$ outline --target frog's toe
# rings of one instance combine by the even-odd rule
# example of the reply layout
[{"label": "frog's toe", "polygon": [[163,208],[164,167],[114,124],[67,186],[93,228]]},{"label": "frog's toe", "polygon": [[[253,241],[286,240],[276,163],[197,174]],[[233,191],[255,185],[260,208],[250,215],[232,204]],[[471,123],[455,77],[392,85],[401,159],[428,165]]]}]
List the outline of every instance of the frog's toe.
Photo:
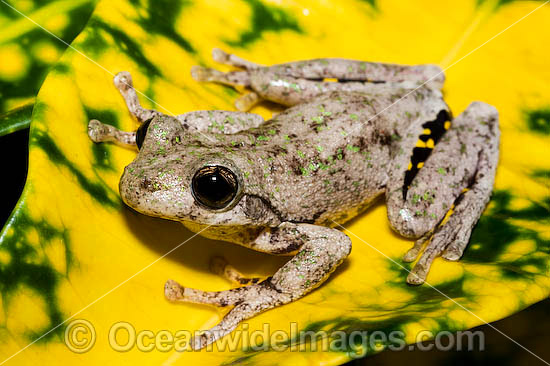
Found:
[{"label": "frog's toe", "polygon": [[215,72],[219,72],[220,74],[222,73],[218,71],[210,68],[206,68],[201,66],[193,66],[191,69],[191,75],[194,80],[202,82],[210,81],[214,81],[216,80],[212,78],[215,74]]},{"label": "frog's toe", "polygon": [[249,110],[262,99],[260,97],[257,93],[253,92],[248,92],[235,100],[235,105],[236,109],[240,111],[245,112]]},{"label": "frog's toe", "polygon": [[169,280],[165,282],[164,290],[165,296],[168,300],[173,301],[182,301],[184,298],[184,287],[180,285],[180,284],[173,280]]},{"label": "frog's toe", "polygon": [[133,83],[132,78],[130,73],[126,71],[124,71],[117,73],[117,74],[114,78],[114,83],[117,88],[122,91],[126,91],[129,89],[133,88]]},{"label": "frog's toe", "polygon": [[[414,260],[418,254],[424,242],[430,240],[420,258],[407,278],[407,282],[411,284],[420,284],[424,282],[431,266],[436,257],[441,256],[447,260],[456,261],[460,258],[469,241],[471,233],[471,225],[460,220],[459,216],[451,216],[451,219],[444,225],[438,227],[433,235],[428,234],[415,243],[415,246],[406,254],[404,258]],[[418,244],[421,240],[423,242]]]},{"label": "frog's toe", "polygon": [[412,262],[416,260],[423,247],[425,244],[430,238],[432,234],[432,231],[430,231],[417,240],[412,248],[409,249],[405,255],[404,255],[402,260],[405,262]]},{"label": "frog's toe", "polygon": [[212,56],[213,60],[219,63],[225,64],[229,62],[230,58],[230,54],[227,53],[219,48],[213,48],[212,52]]},{"label": "frog's toe", "polygon": [[95,119],[93,119],[89,121],[88,126],[88,135],[91,140],[96,143],[104,141],[105,137],[105,136],[109,134],[109,130],[108,126]]},{"label": "frog's toe", "polygon": [[464,250],[467,244],[467,242],[456,242],[449,245],[442,254],[441,256],[445,259],[451,261],[458,261],[462,256]]}]

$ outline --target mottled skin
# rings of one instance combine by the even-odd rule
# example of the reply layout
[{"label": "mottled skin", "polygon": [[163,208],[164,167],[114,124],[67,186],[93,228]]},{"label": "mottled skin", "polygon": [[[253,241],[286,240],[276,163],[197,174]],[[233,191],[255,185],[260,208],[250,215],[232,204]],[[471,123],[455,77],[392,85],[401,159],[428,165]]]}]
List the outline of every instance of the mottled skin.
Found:
[{"label": "mottled skin", "polygon": [[[223,111],[199,111],[170,116],[140,107],[129,73],[120,72],[114,80],[133,115],[141,122],[149,121],[147,132],[136,159],[126,168],[120,182],[120,193],[125,203],[142,213],[182,222],[186,227],[207,237],[237,243],[262,252],[295,256],[271,277],[264,280],[245,278],[220,258],[213,260],[213,270],[240,284],[249,285],[227,291],[207,292],[184,287],[171,280],[165,284],[167,299],[234,307],[219,324],[195,340],[193,347],[200,348],[231,331],[242,321],[262,311],[296,300],[322,283],[351,251],[351,240],[334,228],[364,211],[376,197],[385,194],[391,227],[401,235],[419,239],[403,260],[414,261],[424,245],[426,249],[406,280],[412,284],[423,284],[433,258],[440,255],[449,260],[459,260],[466,246],[472,229],[490,198],[498,157],[498,115],[494,107],[476,101],[451,123],[450,113],[440,91],[444,78],[438,67],[431,65],[409,66],[370,63],[337,59],[321,59],[264,67],[215,49],[214,59],[245,70],[226,73],[196,67],[191,71],[195,79],[248,86],[253,90],[235,103],[243,110],[263,98],[291,107],[267,122],[252,113]],[[191,182],[195,173],[204,166],[224,166],[235,174],[238,184],[236,196],[223,209],[212,209],[196,201]],[[131,135],[92,120],[89,126],[90,137],[96,142],[110,140],[132,145]],[[441,222],[454,203],[454,212],[446,223]],[[337,78],[338,82],[328,82],[324,78]]]}]

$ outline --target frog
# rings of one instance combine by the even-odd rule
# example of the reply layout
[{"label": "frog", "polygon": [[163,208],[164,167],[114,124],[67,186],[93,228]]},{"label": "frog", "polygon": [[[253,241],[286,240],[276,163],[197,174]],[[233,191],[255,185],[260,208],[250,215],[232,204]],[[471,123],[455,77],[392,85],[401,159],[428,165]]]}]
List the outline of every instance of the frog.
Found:
[{"label": "frog", "polygon": [[[405,65],[332,58],[311,59],[264,66],[214,48],[212,59],[233,69],[226,72],[204,66],[192,66],[190,75],[199,82],[220,83],[244,92],[235,102],[236,111],[218,110],[191,111],[178,115],[169,115],[141,106],[130,73],[122,71],[113,78],[131,114],[140,124],[136,132],[126,132],[94,119],[88,123],[88,136],[96,143],[110,141],[138,149],[137,156],[124,170],[119,183],[120,196],[126,205],[142,214],[177,221],[200,236],[238,244],[257,251],[291,258],[269,278],[248,278],[221,257],[212,257],[211,270],[236,283],[236,287],[223,291],[202,291],[168,279],[163,293],[169,301],[207,304],[230,309],[217,325],[193,338],[191,348],[200,349],[233,331],[240,323],[265,311],[298,300],[321,285],[350,254],[352,241],[341,225],[366,211],[379,198],[386,200],[388,224],[397,234],[416,241],[403,257],[403,262],[415,262],[405,281],[412,286],[424,284],[435,257],[457,262],[464,253],[473,229],[490,199],[498,163],[499,137],[498,113],[495,107],[479,101],[473,102],[457,117],[453,117],[442,93],[445,76],[441,68],[434,64]],[[279,104],[286,108],[268,120],[248,111],[256,104],[265,101]]]}]

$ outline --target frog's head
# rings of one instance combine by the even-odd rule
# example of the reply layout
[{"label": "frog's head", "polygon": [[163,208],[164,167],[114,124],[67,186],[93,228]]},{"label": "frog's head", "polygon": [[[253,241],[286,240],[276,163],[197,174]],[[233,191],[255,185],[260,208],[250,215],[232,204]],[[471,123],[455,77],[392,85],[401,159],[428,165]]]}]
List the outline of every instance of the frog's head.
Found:
[{"label": "frog's head", "polygon": [[226,156],[223,147],[208,144],[201,135],[187,130],[175,119],[157,120],[153,118],[146,131],[141,131],[140,152],[133,162],[126,167],[120,181],[119,189],[123,201],[129,206],[142,213],[188,223],[207,225],[264,225],[278,220],[269,207],[259,198],[244,194],[243,176],[238,162]]}]

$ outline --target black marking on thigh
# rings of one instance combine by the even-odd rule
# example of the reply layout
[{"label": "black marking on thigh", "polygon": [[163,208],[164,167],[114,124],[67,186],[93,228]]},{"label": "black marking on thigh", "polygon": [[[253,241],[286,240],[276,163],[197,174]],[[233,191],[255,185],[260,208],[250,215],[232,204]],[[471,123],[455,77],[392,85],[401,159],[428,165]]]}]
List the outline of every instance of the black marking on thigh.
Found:
[{"label": "black marking on thigh", "polygon": [[[433,149],[432,147],[414,147],[413,150],[410,163],[409,168],[405,173],[403,188],[402,187],[403,195],[403,200],[406,200],[406,196],[411,183],[420,170],[419,164],[422,166],[425,161],[427,160]],[[423,124],[422,128],[431,130],[429,134],[421,134],[418,139],[425,143],[432,139],[435,146],[444,134],[446,130],[445,127],[445,122],[451,121],[451,116],[448,110],[440,110],[435,120],[429,121]]]},{"label": "black marking on thigh", "polygon": [[259,284],[268,289],[271,289],[278,293],[282,293],[282,290],[281,290],[274,285],[271,281],[273,277],[271,275]]}]

